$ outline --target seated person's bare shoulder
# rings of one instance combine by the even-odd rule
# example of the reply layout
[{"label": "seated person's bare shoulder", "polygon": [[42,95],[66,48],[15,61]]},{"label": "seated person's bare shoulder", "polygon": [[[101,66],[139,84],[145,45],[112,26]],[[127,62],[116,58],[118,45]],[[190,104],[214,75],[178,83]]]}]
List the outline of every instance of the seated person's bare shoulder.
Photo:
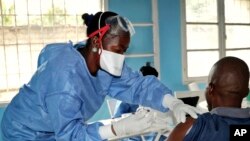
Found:
[{"label": "seated person's bare shoulder", "polygon": [[167,139],[167,141],[183,141],[184,138],[188,131],[192,126],[195,121],[196,120],[190,117],[188,118],[187,118],[185,123],[179,123],[173,130],[170,134]]}]

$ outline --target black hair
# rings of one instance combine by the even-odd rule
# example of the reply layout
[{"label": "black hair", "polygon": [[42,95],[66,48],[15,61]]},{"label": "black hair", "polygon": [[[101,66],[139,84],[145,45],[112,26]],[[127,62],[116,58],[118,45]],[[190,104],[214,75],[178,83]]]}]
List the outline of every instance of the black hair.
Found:
[{"label": "black hair", "polygon": [[150,62],[147,62],[146,65],[141,67],[140,70],[142,72],[143,76],[149,75],[153,75],[157,77],[158,77],[158,72],[155,68],[150,65]]},{"label": "black hair", "polygon": [[[99,29],[99,20],[100,16],[101,16],[100,23],[100,28],[104,26],[105,26],[105,20],[109,17],[118,15],[119,14],[109,11],[105,11],[107,12],[98,12],[94,15],[92,14],[84,13],[82,16],[82,18],[84,22],[83,22],[87,27],[87,36],[88,36],[95,31]],[[102,14],[102,17],[101,15]]]}]

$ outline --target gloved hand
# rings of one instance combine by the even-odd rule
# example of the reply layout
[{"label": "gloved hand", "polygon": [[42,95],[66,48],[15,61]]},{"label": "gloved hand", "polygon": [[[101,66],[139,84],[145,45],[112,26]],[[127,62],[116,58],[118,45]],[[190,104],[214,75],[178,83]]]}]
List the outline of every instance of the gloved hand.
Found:
[{"label": "gloved hand", "polygon": [[165,112],[161,112],[148,107],[139,107],[137,110],[137,111],[146,110],[150,112],[147,114],[151,114],[153,117],[153,122],[152,126],[148,129],[147,130],[148,132],[165,131],[170,131],[174,128],[176,124],[175,125],[175,120],[173,114],[173,112],[171,111]]},{"label": "gloved hand", "polygon": [[177,123],[182,122],[184,123],[186,120],[186,114],[188,114],[192,117],[196,119],[198,117],[197,114],[201,114],[202,112],[201,110],[197,108],[183,103],[184,102],[168,94],[167,93],[164,97],[163,102],[164,103],[162,103],[164,107],[168,108],[173,111],[173,113],[176,119]]},{"label": "gloved hand", "polygon": [[116,136],[120,136],[129,135],[133,133],[139,133],[144,131],[150,127],[152,125],[153,121],[153,116],[150,114],[148,114],[148,111],[144,110],[142,111],[136,112],[135,114],[131,114],[131,115],[125,118],[123,118],[119,120],[112,123],[113,128],[116,135]]}]

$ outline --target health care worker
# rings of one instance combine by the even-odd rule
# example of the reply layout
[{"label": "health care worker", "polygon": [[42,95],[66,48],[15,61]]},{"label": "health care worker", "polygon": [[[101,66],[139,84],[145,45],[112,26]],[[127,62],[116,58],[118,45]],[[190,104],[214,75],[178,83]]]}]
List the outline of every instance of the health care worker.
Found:
[{"label": "health care worker", "polygon": [[83,14],[84,23],[88,26],[87,31],[88,38],[86,46],[77,45],[75,46],[71,43],[61,43],[49,44],[41,51],[38,61],[38,67],[35,73],[29,82],[21,87],[18,94],[16,95],[6,109],[3,118],[1,127],[2,129],[2,136],[5,141],[20,141],[29,140],[50,141],[54,140],[61,141],[93,141],[104,140],[110,137],[125,135],[135,132],[141,132],[149,128],[153,123],[152,117],[146,112],[139,112],[133,115],[104,126],[101,122],[89,124],[85,122],[93,116],[103,103],[107,95],[125,102],[143,105],[165,112],[169,109],[174,111],[177,119],[184,121],[186,113],[196,118],[197,109],[191,107],[176,99],[172,95],[172,91],[158,81],[157,77],[144,77],[140,74],[131,70],[124,62],[124,54],[129,46],[130,38],[134,32],[133,26],[127,19],[113,12],[99,12],[94,15]]}]

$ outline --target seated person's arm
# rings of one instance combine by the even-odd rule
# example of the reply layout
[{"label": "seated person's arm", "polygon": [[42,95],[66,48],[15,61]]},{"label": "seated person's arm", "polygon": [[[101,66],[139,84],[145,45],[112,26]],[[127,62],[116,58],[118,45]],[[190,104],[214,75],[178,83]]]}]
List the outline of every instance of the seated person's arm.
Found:
[{"label": "seated person's arm", "polygon": [[167,141],[183,141],[184,138],[187,132],[192,126],[195,121],[196,120],[190,117],[187,118],[185,123],[180,123],[174,128],[170,134],[167,139]]}]

